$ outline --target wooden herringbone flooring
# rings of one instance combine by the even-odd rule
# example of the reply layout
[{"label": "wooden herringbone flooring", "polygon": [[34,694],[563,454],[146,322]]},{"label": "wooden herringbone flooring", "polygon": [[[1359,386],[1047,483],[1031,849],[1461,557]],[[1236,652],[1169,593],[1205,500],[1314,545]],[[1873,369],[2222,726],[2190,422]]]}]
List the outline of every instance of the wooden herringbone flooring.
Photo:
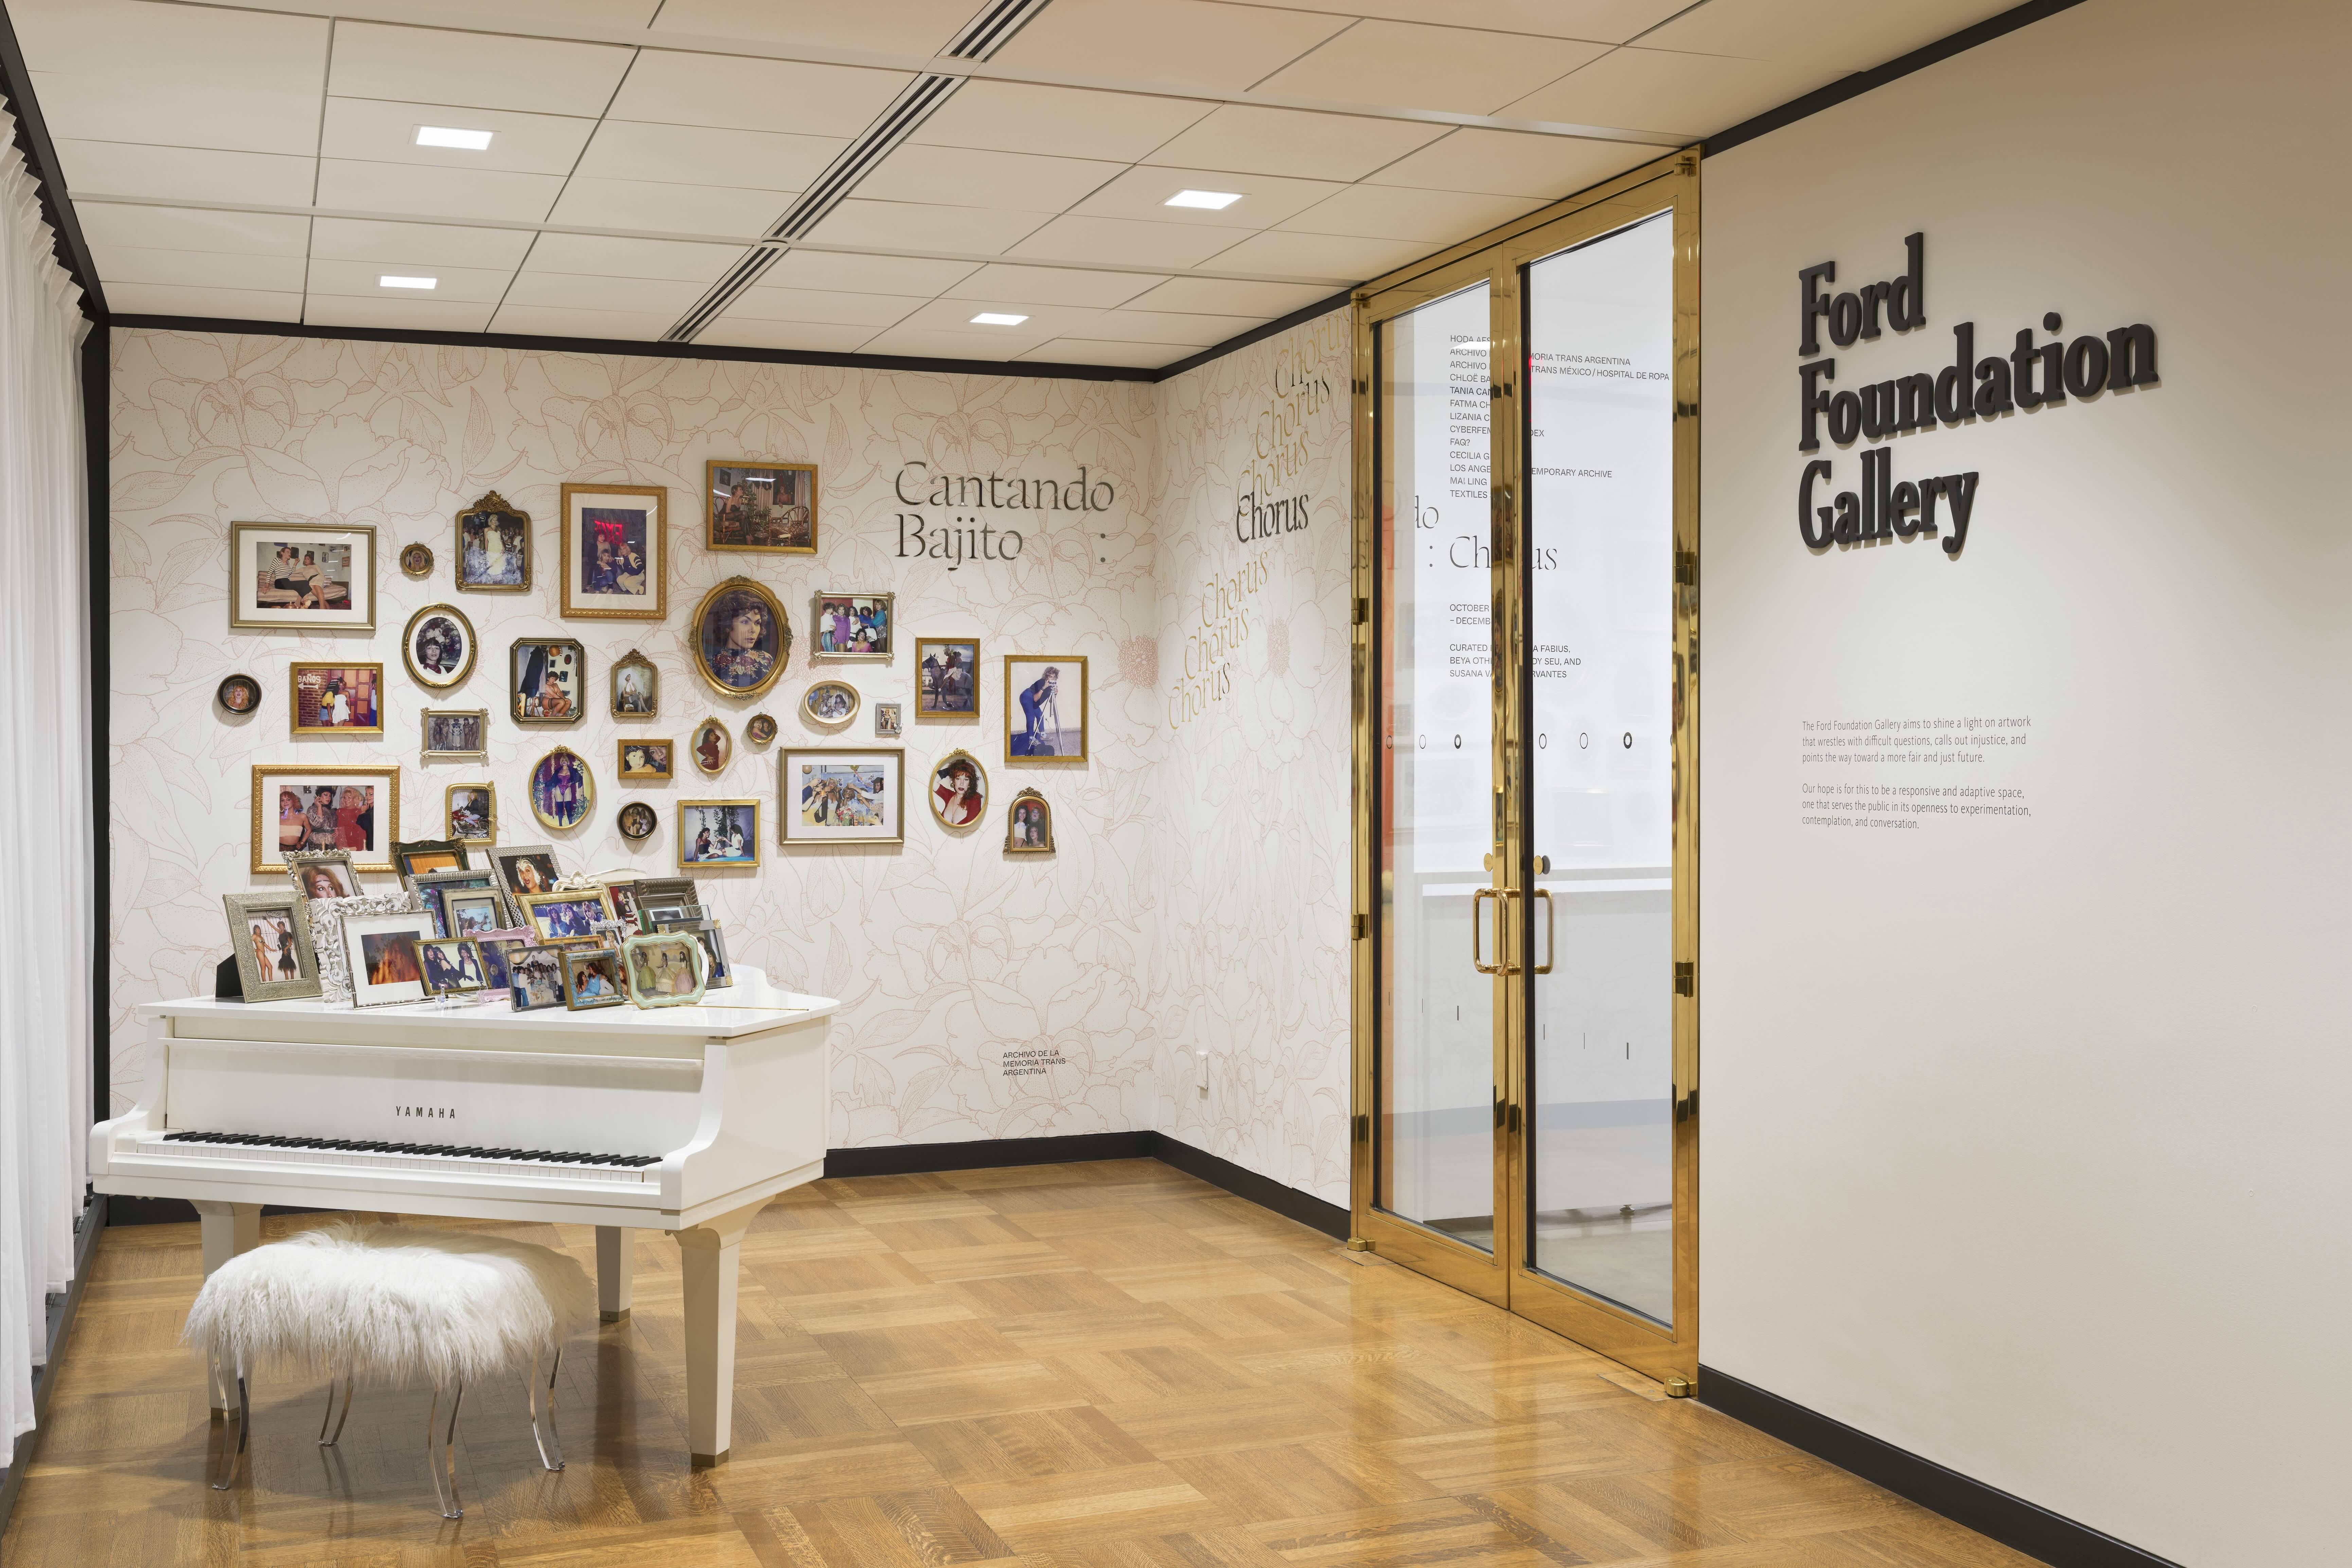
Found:
[{"label": "wooden herringbone flooring", "polygon": [[[7,1568],[180,1563],[854,1568],[1373,1568],[1675,1563],[1680,1568],[2022,1568],[2026,1560],[1513,1318],[1398,1268],[1353,1266],[1324,1237],[1151,1161],[822,1182],[772,1203],[744,1242],[737,1399],[731,1462],[697,1472],[686,1461],[676,1246],[639,1231],[635,1319],[576,1342],[563,1366],[558,1405],[569,1469],[539,1468],[519,1387],[468,1390],[460,1435],[461,1522],[438,1519],[425,1467],[423,1398],[362,1392],[338,1451],[315,1446],[323,1384],[258,1384],[248,1477],[225,1495],[204,1484],[211,1426],[199,1365],[175,1339],[202,1273],[194,1226],[107,1231],[60,1372],[49,1424],[0,1552]],[[583,1227],[481,1226],[566,1249],[593,1268],[593,1233]],[[267,1220],[266,1236],[312,1221]]]}]

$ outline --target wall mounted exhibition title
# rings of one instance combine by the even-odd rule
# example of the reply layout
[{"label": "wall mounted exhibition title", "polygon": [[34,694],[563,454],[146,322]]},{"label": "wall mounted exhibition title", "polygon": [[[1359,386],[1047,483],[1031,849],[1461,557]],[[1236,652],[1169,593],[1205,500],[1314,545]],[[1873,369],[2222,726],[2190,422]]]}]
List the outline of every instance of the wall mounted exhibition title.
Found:
[{"label": "wall mounted exhibition title", "polygon": [[951,512],[946,524],[935,526],[919,511],[897,512],[898,556],[945,562],[950,573],[971,561],[1011,561],[1019,555],[1025,541],[1021,531],[979,514],[992,510],[1099,512],[1109,510],[1115,500],[1115,488],[1108,479],[1088,479],[1087,466],[1079,466],[1076,478],[1065,481],[935,472],[927,461],[908,460],[894,479],[894,492],[904,506],[971,509],[965,514]]},{"label": "wall mounted exhibition title", "polygon": [[[1923,232],[1905,238],[1906,269],[1898,277],[1832,296],[1823,288],[1838,277],[1834,260],[1800,268],[1800,452],[1819,452],[1823,433],[1839,447],[2045,407],[2157,382],[2157,339],[2152,326],[2140,323],[2065,341],[2058,311],[2044,313],[2041,326],[2053,339],[2037,344],[2032,328],[2020,328],[2011,352],[1977,358],[1974,321],[1955,325],[1953,362],[1938,369],[1835,390],[1837,359],[1822,355],[1822,329],[1838,350],[1923,327],[1927,322]],[[1800,533],[1808,550],[1942,536],[1942,551],[1956,559],[1966,544],[1979,487],[1976,470],[1894,481],[1891,447],[1867,447],[1860,454],[1860,491],[1838,491],[1827,505],[1816,504],[1816,481],[1833,481],[1832,461],[1817,458],[1806,463],[1796,497]]]}]

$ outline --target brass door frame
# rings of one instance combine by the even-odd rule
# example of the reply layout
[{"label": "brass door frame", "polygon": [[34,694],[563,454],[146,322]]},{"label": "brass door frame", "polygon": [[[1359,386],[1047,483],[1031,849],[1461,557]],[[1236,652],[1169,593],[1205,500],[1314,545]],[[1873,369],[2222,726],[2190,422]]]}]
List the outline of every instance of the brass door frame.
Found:
[{"label": "brass door frame", "polygon": [[[1697,1367],[1697,657],[1698,160],[1696,149],[1670,156],[1360,289],[1355,294],[1354,464],[1354,851],[1352,1209],[1355,1242],[1517,1312],[1675,1387],[1695,1384]],[[1532,1132],[1528,1040],[1536,936],[1530,901],[1528,708],[1524,503],[1526,368],[1522,267],[1671,207],[1675,233],[1673,734],[1673,973],[1658,977],[1673,993],[1674,1326],[1670,1328],[1538,1273],[1529,1266],[1528,1141]],[[1380,323],[1483,280],[1490,288],[1490,514],[1492,697],[1497,850],[1488,918],[1500,922],[1506,951],[1496,955],[1496,1244],[1493,1257],[1374,1208],[1380,1027],[1378,957],[1390,890],[1377,885],[1381,602],[1376,333]]]}]

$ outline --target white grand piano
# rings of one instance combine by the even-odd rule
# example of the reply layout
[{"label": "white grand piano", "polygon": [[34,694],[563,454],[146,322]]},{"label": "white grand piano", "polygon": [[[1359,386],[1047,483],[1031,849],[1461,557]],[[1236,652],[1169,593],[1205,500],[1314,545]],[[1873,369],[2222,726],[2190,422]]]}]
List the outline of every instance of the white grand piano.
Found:
[{"label": "white grand piano", "polygon": [[142,1096],[135,1110],[90,1130],[90,1173],[98,1193],[191,1199],[201,1216],[205,1272],[257,1244],[264,1204],[595,1226],[603,1318],[620,1321],[630,1310],[630,1227],[673,1232],[681,1248],[690,1451],[698,1463],[723,1460],[730,1446],[740,1239],[769,1197],[823,1174],[827,1129],[827,1034],[837,1002],[772,987],[759,969],[738,966],[734,984],[691,1006],[514,1012],[503,1002],[356,1009],[309,1000],[256,1004],[198,998],[141,1006],[150,1047]]}]

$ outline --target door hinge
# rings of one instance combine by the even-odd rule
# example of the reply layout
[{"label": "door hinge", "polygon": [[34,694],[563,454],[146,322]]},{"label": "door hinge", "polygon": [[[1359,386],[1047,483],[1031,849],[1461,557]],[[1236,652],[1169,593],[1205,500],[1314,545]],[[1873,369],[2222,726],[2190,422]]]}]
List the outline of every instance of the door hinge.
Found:
[{"label": "door hinge", "polygon": [[1354,1119],[1354,1141],[1360,1142],[1369,1142],[1370,1119],[1368,1113],[1359,1113]]},{"label": "door hinge", "polygon": [[1685,962],[1676,962],[1674,966],[1675,994],[1685,996],[1695,996],[1695,963]]},{"label": "door hinge", "polygon": [[1352,917],[1353,939],[1359,941],[1364,940],[1370,933],[1370,919],[1368,915],[1358,913]]},{"label": "door hinge", "polygon": [[1675,582],[1677,586],[1696,586],[1698,563],[1695,552],[1678,551],[1674,553]]},{"label": "door hinge", "polygon": [[1371,619],[1369,596],[1359,596],[1354,600],[1353,621],[1358,626],[1369,625]]}]

